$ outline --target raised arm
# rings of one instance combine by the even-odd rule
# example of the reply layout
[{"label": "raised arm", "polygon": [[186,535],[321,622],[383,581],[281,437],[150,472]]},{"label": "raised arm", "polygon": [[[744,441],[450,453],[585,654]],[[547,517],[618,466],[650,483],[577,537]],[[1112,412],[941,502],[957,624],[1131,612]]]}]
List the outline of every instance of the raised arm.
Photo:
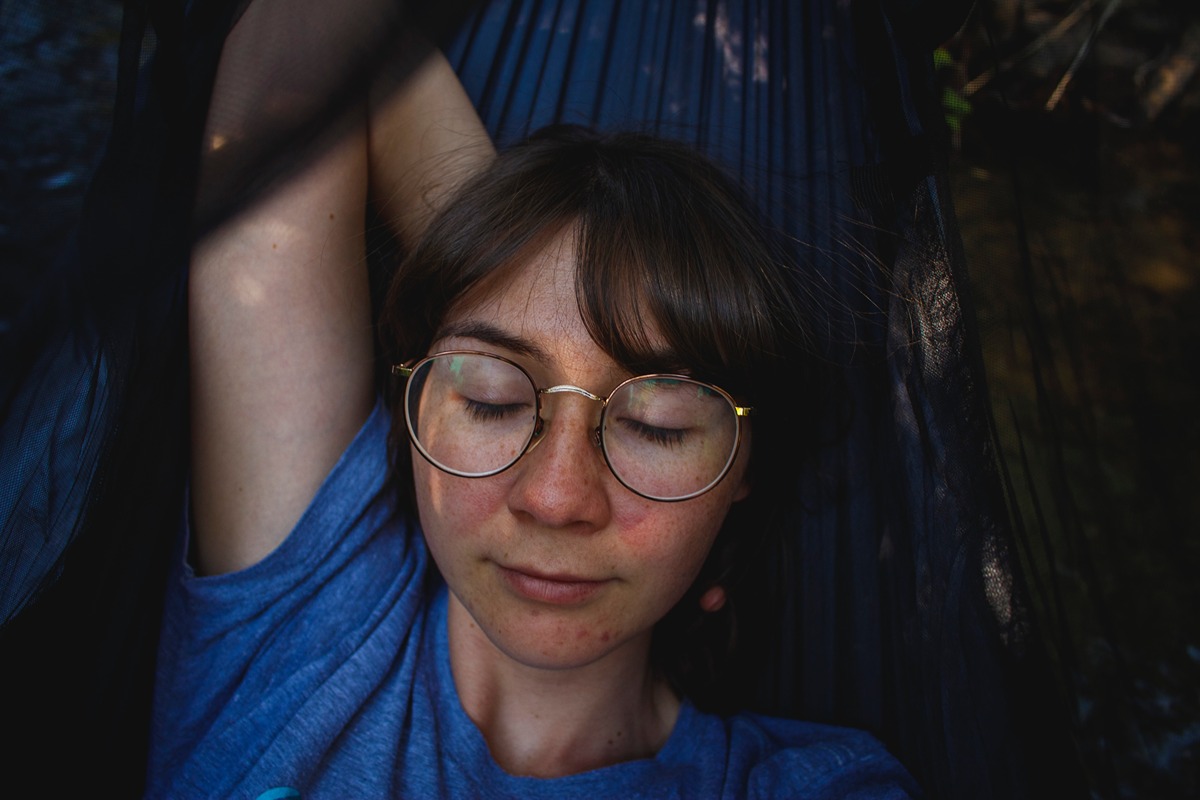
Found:
[{"label": "raised arm", "polygon": [[471,102],[443,54],[414,35],[397,50],[395,59],[374,86],[369,107],[369,150],[372,194],[392,228],[403,241],[415,241],[434,214],[462,183],[495,156],[495,149]]},{"label": "raised arm", "polygon": [[[196,565],[205,575],[233,571],[257,563],[284,539],[368,413],[373,402],[372,327],[364,251],[364,211],[370,184],[386,200],[389,220],[406,239],[417,235],[437,204],[475,164],[491,155],[491,146],[452,71],[440,57],[429,62],[382,102],[369,125],[366,97],[340,140],[269,196],[207,236],[194,250],[189,287],[192,422],[192,517]],[[264,58],[257,46],[271,29],[273,4],[253,3],[231,34],[222,57],[205,137],[206,146],[215,147],[239,127],[239,114],[246,114],[244,75]]]}]

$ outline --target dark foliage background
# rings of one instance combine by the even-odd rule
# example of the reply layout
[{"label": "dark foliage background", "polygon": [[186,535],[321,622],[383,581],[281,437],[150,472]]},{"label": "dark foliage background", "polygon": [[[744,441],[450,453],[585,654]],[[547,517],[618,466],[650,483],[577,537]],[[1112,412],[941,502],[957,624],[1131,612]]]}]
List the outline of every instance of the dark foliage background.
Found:
[{"label": "dark foliage background", "polygon": [[1096,793],[1114,797],[1195,797],[1200,790],[1197,767],[1200,750],[1200,594],[1195,577],[1200,564],[1200,422],[1196,355],[1200,350],[1200,79],[1200,6],[1188,0],[998,0],[978,5],[966,28],[939,52],[947,118],[954,133],[953,186],[981,330],[993,407],[1018,517],[1024,523],[1023,558],[1059,677],[1073,701],[1078,743]]}]

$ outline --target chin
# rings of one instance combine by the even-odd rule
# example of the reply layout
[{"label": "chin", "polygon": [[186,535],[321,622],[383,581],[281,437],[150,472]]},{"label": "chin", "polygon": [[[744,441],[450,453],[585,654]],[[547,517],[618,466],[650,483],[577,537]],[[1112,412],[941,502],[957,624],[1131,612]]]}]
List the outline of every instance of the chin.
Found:
[{"label": "chin", "polygon": [[549,670],[565,670],[583,668],[623,652],[645,663],[649,656],[650,630],[630,632],[607,623],[605,615],[589,608],[577,609],[545,608],[517,601],[512,608],[501,614],[477,613],[466,606],[475,624],[484,634],[493,647],[515,662],[531,668]]}]

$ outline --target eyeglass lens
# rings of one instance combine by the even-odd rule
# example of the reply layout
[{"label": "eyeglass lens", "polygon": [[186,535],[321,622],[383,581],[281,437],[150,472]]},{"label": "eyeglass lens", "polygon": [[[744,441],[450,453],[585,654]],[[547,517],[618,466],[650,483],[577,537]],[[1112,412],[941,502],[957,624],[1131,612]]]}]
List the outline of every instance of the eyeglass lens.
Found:
[{"label": "eyeglass lens", "polygon": [[[681,499],[704,492],[724,475],[736,452],[738,419],[729,398],[712,387],[687,378],[653,376],[626,382],[613,393],[602,416],[601,441],[608,465],[623,485],[648,498],[668,500]],[[438,355],[421,362],[410,376],[406,393],[406,412],[410,433],[422,454],[441,469],[464,477],[481,477],[501,472],[522,457],[536,434],[539,394],[528,376],[514,364],[485,354],[452,353]]]}]

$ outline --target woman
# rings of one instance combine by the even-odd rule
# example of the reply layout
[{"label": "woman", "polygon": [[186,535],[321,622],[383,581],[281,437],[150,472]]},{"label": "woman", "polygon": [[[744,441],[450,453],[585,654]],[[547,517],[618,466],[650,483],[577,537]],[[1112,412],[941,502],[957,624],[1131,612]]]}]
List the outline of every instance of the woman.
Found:
[{"label": "woman", "polygon": [[[432,60],[397,95],[274,195],[206,238],[195,251],[190,289],[193,453],[189,535],[167,598],[148,794],[167,797],[470,796],[721,796],[902,797],[914,790],[903,769],[864,733],[742,714],[725,719],[702,713],[679,692],[706,689],[719,646],[683,647],[701,615],[718,613],[755,548],[801,434],[805,373],[796,367],[801,325],[774,248],[720,172],[680,147],[636,136],[602,139],[574,130],[550,132],[498,158],[455,193],[460,178],[490,159],[490,149],[444,62]],[[361,239],[368,190],[412,249],[388,295],[381,334],[396,376],[388,410],[376,404],[369,302]],[[226,46],[206,138],[214,152],[236,126],[237,96],[221,79],[240,57],[252,58],[253,7]]]}]

